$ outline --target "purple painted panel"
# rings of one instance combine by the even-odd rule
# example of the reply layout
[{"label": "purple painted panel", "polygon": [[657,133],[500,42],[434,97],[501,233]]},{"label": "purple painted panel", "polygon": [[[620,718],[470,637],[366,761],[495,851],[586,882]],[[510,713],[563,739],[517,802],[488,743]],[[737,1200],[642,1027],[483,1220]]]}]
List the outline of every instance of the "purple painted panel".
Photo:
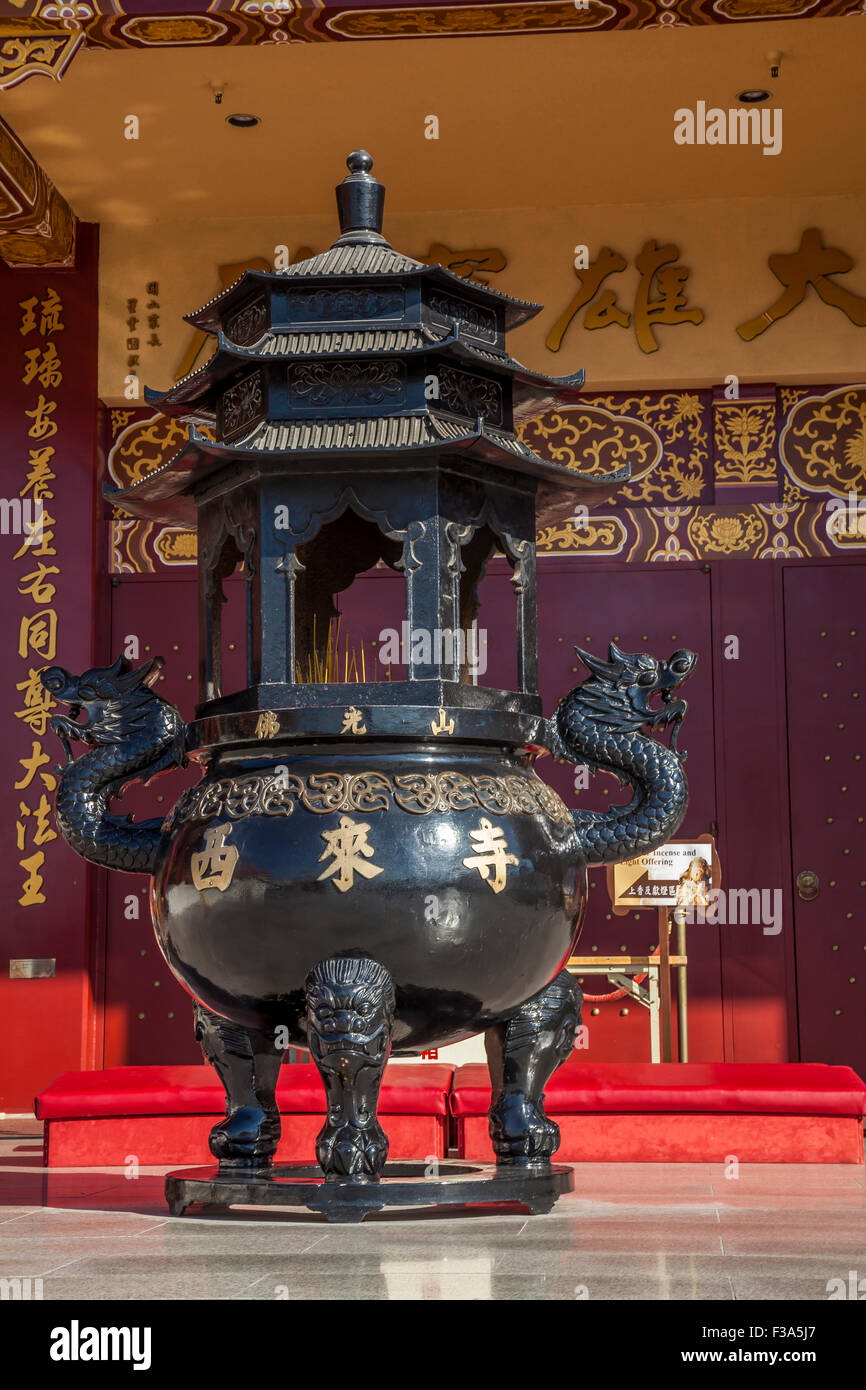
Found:
[{"label": "purple painted panel", "polygon": [[785,735],[785,656],[782,610],[782,565],[731,559],[715,564],[712,576],[714,633],[717,653],[715,699],[719,842],[725,888],[781,895],[782,922],[727,925],[721,932],[723,1006],[725,1018],[725,1060],[781,1062],[797,1059],[788,819],[788,780]]},{"label": "purple painted panel", "polygon": [[[866,569],[856,565],[816,566],[787,568],[784,578],[785,622],[788,656],[788,718],[791,824],[801,1060],[846,1064],[866,1076],[866,1035],[863,982],[866,977],[866,853],[864,849],[864,759],[866,755],[866,665],[864,645],[866,602]],[[807,902],[797,893],[796,876],[811,869],[820,880],[817,896]]]}]

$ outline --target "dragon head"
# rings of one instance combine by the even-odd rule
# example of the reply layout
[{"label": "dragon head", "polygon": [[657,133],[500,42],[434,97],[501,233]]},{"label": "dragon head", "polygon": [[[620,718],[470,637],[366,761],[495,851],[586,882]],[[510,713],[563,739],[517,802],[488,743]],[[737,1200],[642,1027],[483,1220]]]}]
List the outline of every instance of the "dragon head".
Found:
[{"label": "dragon head", "polygon": [[79,676],[75,676],[64,668],[57,666],[47,668],[41,674],[41,684],[54,699],[71,706],[86,706],[124,697],[141,685],[152,687],[165,664],[161,657],[155,657],[141,668],[133,669],[129,661],[121,655],[111,666],[104,668],[91,668]]},{"label": "dragon head", "polygon": [[[177,709],[152,689],[165,663],[157,656],[136,670],[123,655],[110,666],[90,668],[77,676],[59,665],[46,668],[40,676],[43,689],[52,701],[68,705],[68,713],[51,714],[50,726],[65,752],[64,763],[56,765],[59,776],[56,803],[57,825],[70,847],[90,862],[132,873],[154,873],[162,852],[163,817],[137,821],[130,815],[123,818],[111,813],[110,803],[134,783],[145,784],[173,767],[186,765],[184,724]],[[72,745],[84,744],[86,752],[75,758]]]},{"label": "dragon head", "polygon": [[[121,656],[110,667],[89,669],[78,677],[58,665],[42,670],[40,679],[44,689],[53,699],[69,706],[69,715],[56,715],[51,720],[51,726],[65,748],[67,764],[72,758],[70,744],[72,740],[93,744],[101,742],[117,742],[122,735],[119,717],[122,713],[125,726],[143,703],[157,699],[150,689],[163,669],[164,663],[162,657],[155,657],[140,668],[134,669],[126,658]],[[78,722],[83,708],[86,716],[84,721]]]},{"label": "dragon head", "polygon": [[[597,724],[621,731],[635,730],[643,726],[674,725],[669,747],[675,752],[678,729],[687,710],[686,701],[673,698],[673,693],[695,670],[697,654],[685,649],[677,650],[665,663],[646,653],[627,654],[611,642],[607,662],[576,647],[575,651],[591,673],[575,693],[582,708]],[[657,694],[662,704],[653,707],[650,702]]]}]

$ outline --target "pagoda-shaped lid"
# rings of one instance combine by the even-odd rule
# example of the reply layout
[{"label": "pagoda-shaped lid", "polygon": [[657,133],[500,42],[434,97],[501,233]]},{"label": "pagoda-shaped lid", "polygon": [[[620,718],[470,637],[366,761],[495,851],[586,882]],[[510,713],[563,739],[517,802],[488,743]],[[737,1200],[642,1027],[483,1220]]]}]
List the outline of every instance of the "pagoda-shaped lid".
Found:
[{"label": "pagoda-shaped lid", "polygon": [[350,172],[335,189],[341,234],[328,250],[273,272],[246,271],[234,283],[197,310],[185,316],[185,321],[205,332],[216,334],[236,303],[241,304],[255,285],[271,286],[287,281],[325,281],[354,277],[403,277],[416,274],[448,291],[455,292],[480,304],[503,308],[505,329],[510,330],[537,315],[543,306],[513,297],[491,287],[461,277],[440,264],[430,265],[394,250],[381,233],[386,189],[372,175],[373,160],[367,151],[360,150],[350,153],[346,162]]},{"label": "pagoda-shaped lid", "polygon": [[629,479],[629,467],[602,475],[540,457],[520,436],[520,425],[552,408],[579,404],[583,372],[555,379],[522,366],[506,350],[508,324],[528,318],[537,307],[395,252],[382,235],[385,190],[372,175],[372,158],[359,149],[347,157],[349,173],[335,189],[341,234],[328,251],[277,272],[251,272],[188,320],[217,338],[213,357],[164,392],[145,391],[148,402],[192,426],[188,442],[164,464],[125,489],[106,488],[106,496],[132,514],[174,524],[195,525],[201,484],[230,465],[306,478],[322,470],[392,470],[396,455],[425,468],[459,455],[489,470],[490,477],[535,479],[536,520],[541,525],[567,515],[576,503],[599,503]]}]

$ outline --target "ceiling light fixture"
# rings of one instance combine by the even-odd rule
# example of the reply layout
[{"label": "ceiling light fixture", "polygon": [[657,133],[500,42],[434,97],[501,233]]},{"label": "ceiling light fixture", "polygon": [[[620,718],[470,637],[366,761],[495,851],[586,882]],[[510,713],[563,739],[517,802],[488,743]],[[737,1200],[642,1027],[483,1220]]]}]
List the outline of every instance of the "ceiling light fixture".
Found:
[{"label": "ceiling light fixture", "polygon": [[762,103],[769,100],[773,96],[771,92],[765,89],[745,89],[737,94],[740,102],[744,104],[755,104]]},{"label": "ceiling light fixture", "polygon": [[226,117],[226,122],[230,125],[237,128],[250,128],[259,125],[261,118],[252,114],[242,113],[235,113]]}]

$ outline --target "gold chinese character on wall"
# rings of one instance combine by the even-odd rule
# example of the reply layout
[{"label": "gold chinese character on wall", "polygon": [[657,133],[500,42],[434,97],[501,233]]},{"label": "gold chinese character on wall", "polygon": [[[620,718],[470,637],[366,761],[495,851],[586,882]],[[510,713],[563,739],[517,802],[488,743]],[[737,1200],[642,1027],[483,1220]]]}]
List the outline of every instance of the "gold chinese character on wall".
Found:
[{"label": "gold chinese character on wall", "polygon": [[829,277],[850,271],[854,263],[851,257],[841,249],[824,246],[821,231],[815,227],[803,231],[798,250],[792,253],[777,253],[769,256],[767,265],[786,290],[763,313],[738,326],[737,334],[746,341],[750,341],[764,332],[780,318],[785,316],[802,303],[810,285],[824,303],[841,311],[857,326],[866,326],[866,300]]},{"label": "gold chinese character on wall", "polygon": [[680,249],[673,243],[660,244],[651,239],[646,241],[634,262],[640,276],[631,315],[620,307],[614,291],[608,288],[599,294],[605,279],[626,269],[627,261],[620,253],[608,247],[602,247],[595,261],[576,257],[574,271],[579,283],[579,288],[546,337],[546,346],[552,351],[559,351],[566,332],[580,310],[586,307],[583,326],[590,331],[615,325],[625,328],[633,324],[637,344],[642,352],[649,354],[660,349],[653,330],[658,326],[676,326],[686,323],[697,325],[704,321],[703,309],[688,306],[685,285],[690,273],[689,269],[677,263]]}]

